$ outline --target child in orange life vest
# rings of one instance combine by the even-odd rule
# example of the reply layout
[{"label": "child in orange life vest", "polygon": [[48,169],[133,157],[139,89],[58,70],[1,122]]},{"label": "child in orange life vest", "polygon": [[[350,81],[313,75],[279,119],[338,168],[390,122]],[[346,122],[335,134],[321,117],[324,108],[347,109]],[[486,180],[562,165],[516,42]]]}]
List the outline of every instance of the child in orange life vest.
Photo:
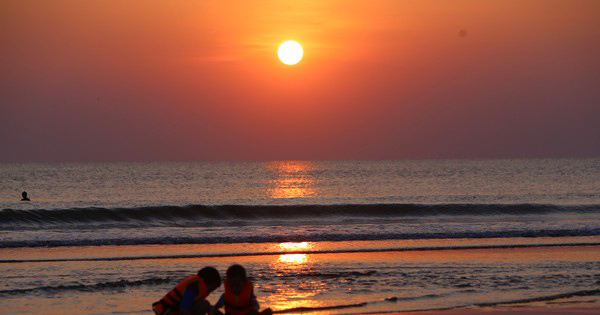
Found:
[{"label": "child in orange life vest", "polygon": [[209,294],[221,285],[221,278],[217,270],[212,267],[204,267],[195,275],[189,276],[182,281],[173,289],[166,294],[160,301],[153,303],[152,307],[155,315],[199,315],[208,314],[210,307],[210,303],[205,299]]},{"label": "child in orange life vest", "polygon": [[268,308],[259,313],[259,305],[253,291],[253,283],[247,279],[245,269],[240,265],[236,264],[229,267],[226,273],[226,279],[224,282],[225,293],[220,298],[211,311],[211,315],[223,315],[218,309],[225,306],[225,315],[272,315],[272,309]]}]

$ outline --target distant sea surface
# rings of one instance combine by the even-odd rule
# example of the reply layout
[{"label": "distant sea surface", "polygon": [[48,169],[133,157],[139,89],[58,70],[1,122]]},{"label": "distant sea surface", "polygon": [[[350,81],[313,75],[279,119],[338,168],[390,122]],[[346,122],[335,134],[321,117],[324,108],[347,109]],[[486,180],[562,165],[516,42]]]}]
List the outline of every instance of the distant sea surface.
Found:
[{"label": "distant sea surface", "polygon": [[[598,296],[600,291],[600,257],[581,255],[581,249],[593,256],[600,245],[600,159],[529,159],[521,160],[345,161],[204,162],[187,163],[0,164],[0,301],[18,306],[13,313],[50,313],[46,306],[76,308],[80,314],[148,314],[148,303],[158,299],[176,282],[206,263],[224,269],[232,262],[244,262],[258,285],[259,302],[280,311],[297,309],[326,313],[352,313],[462,307],[522,301],[552,300],[576,296]],[[458,261],[444,253],[464,250],[516,250],[526,248],[544,250],[551,258],[533,261],[522,255],[514,261],[500,259],[490,262],[476,258]],[[430,259],[420,260],[406,254],[410,252],[433,253]],[[28,191],[31,202],[20,202],[21,191]],[[555,251],[569,247],[562,255]],[[102,305],[93,304],[102,296]]]}]

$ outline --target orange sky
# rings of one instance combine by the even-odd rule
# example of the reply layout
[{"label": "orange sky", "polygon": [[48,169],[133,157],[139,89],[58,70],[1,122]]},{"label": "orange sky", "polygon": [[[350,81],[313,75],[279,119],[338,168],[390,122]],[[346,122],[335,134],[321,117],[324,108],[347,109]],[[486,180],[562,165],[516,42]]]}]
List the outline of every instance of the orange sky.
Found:
[{"label": "orange sky", "polygon": [[[600,156],[600,2],[595,0],[411,1],[107,1],[97,0],[51,1],[3,0],[0,9],[0,161],[114,161],[248,159],[365,159]],[[277,45],[287,39],[295,39],[304,46],[304,59],[296,66],[286,66],[277,59]]]}]

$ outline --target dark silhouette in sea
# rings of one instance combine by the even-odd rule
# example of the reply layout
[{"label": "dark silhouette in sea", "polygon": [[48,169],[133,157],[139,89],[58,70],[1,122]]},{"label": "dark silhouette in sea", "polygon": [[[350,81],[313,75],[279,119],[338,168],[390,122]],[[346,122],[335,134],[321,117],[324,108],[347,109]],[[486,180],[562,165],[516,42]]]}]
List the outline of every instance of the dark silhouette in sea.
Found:
[{"label": "dark silhouette in sea", "polygon": [[30,200],[27,195],[27,192],[25,191],[22,192],[22,197],[21,201],[30,201]]}]

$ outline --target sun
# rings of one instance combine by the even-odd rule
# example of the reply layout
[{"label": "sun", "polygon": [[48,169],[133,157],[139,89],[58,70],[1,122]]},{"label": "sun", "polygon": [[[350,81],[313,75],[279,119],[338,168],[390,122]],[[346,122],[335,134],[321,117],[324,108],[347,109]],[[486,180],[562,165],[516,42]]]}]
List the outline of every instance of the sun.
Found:
[{"label": "sun", "polygon": [[301,45],[297,42],[292,40],[287,40],[280,45],[278,51],[278,56],[281,62],[287,65],[293,65],[298,63],[302,59],[303,55],[303,49]]}]

